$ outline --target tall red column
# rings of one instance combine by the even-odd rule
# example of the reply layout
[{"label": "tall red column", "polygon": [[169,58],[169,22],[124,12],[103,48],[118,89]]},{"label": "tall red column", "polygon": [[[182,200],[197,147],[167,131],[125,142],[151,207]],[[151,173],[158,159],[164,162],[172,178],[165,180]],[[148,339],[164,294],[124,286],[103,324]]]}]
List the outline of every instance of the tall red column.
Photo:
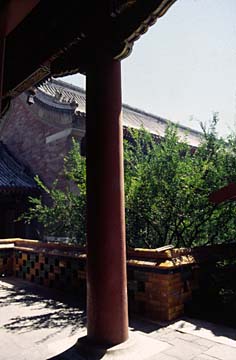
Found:
[{"label": "tall red column", "polygon": [[6,39],[7,31],[7,27],[9,11],[9,2],[5,2],[0,19],[0,113],[1,115],[2,107],[3,89],[4,77],[4,73],[5,53]]},{"label": "tall red column", "polygon": [[0,115],[1,113],[2,101],[3,85],[4,67],[5,49],[5,38],[1,37],[1,28],[0,30]]},{"label": "tall red column", "polygon": [[7,12],[5,12],[5,19],[3,19],[0,23],[0,113],[1,115],[2,99],[3,89],[4,73],[4,69],[5,53],[5,49],[6,37],[5,39],[6,31]]},{"label": "tall red column", "polygon": [[88,67],[86,83],[86,124],[87,178],[87,209],[88,223],[87,246],[88,251],[87,302],[88,328],[88,339],[98,344],[105,345],[116,345],[128,339],[127,288],[126,269],[125,230],[124,195],[123,162],[123,131],[121,115],[121,63],[108,55],[104,55]]}]

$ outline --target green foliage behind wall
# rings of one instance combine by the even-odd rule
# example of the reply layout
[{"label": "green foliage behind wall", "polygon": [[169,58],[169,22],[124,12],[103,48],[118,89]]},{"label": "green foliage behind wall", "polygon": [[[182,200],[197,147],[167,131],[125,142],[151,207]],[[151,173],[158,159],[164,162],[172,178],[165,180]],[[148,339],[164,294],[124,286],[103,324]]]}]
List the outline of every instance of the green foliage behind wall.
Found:
[{"label": "green foliage behind wall", "polygon": [[[158,140],[144,130],[128,130],[130,140],[124,140],[125,181],[126,207],[126,224],[128,245],[134,247],[148,247],[153,248],[169,244],[177,246],[193,246],[236,241],[236,202],[228,202],[218,205],[211,204],[208,200],[209,194],[232,181],[236,181],[236,136],[232,135],[225,140],[217,138],[216,131],[217,118],[215,115],[209,129],[203,128],[203,140],[197,149],[190,148],[186,141],[179,141],[176,128],[172,125],[167,127],[164,139]],[[80,156],[79,145],[74,143],[72,150],[65,159],[65,173],[69,182],[74,182],[78,188],[76,195],[68,189],[64,192],[58,189],[55,182],[53,189],[46,189],[38,178],[39,185],[51,196],[52,207],[45,206],[41,199],[30,198],[31,208],[28,214],[24,215],[26,221],[30,221],[35,218],[44,225],[46,234],[53,235],[70,236],[80,243],[85,243],[86,235],[86,168],[85,159]]]}]

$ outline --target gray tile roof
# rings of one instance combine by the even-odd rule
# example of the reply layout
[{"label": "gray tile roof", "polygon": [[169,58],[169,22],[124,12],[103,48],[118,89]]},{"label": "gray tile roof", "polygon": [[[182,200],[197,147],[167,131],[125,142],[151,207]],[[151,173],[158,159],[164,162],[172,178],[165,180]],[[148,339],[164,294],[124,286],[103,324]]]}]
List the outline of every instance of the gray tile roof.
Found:
[{"label": "gray tile roof", "polygon": [[11,154],[5,145],[0,141],[0,192],[3,192],[28,191],[26,192],[38,190],[38,187],[32,175],[28,174],[26,168],[15,159]]},{"label": "gray tile roof", "polygon": [[[85,113],[86,103],[85,92],[82,88],[72,85],[60,80],[51,79],[51,80],[38,86],[39,93],[37,96],[42,97],[43,95],[48,105],[50,103],[56,107],[60,107],[69,108],[71,105],[76,103],[77,109],[80,113]],[[164,137],[166,128],[169,122],[168,120],[163,118],[132,107],[124,104],[123,107],[123,127],[139,128],[143,127],[150,132],[160,137]],[[201,140],[202,133],[182,125],[178,124],[177,129],[178,135],[181,140],[186,139],[190,146],[197,147]]]}]

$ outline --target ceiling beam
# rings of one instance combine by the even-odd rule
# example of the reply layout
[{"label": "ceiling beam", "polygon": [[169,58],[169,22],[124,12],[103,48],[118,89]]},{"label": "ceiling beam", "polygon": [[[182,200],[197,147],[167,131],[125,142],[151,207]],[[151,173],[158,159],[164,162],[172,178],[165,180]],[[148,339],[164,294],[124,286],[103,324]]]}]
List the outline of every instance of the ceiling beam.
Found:
[{"label": "ceiling beam", "polygon": [[231,183],[226,186],[212,193],[209,197],[209,201],[216,204],[219,204],[226,201],[233,200],[235,201],[236,199],[236,183]]},{"label": "ceiling beam", "polygon": [[41,0],[25,0],[21,1],[17,0],[10,0],[8,1],[1,4],[3,4],[0,9],[0,23],[7,19],[5,32],[6,36],[15,29],[32,10],[39,2]]}]

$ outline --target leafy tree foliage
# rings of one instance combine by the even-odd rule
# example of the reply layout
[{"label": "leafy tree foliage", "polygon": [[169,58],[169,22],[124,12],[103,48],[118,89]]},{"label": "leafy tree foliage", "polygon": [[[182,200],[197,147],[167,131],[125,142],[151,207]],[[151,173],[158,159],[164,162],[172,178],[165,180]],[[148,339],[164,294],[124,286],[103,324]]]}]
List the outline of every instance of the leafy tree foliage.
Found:
[{"label": "leafy tree foliage", "polygon": [[[86,170],[85,159],[80,154],[79,144],[74,141],[73,143],[73,147],[64,160],[64,175],[67,179],[68,185],[67,189],[63,191],[58,187],[57,181],[55,181],[51,189],[45,186],[38,176],[36,178],[37,183],[44,193],[40,198],[30,197],[29,201],[31,205],[28,213],[22,214],[25,221],[29,223],[34,219],[35,219],[44,226],[44,234],[54,236],[68,237],[74,241],[84,245],[86,238]],[[75,190],[71,192],[71,184],[74,184]],[[45,193],[47,201],[45,203]]]},{"label": "leafy tree foliage", "polygon": [[[218,139],[216,133],[217,116],[215,116],[209,129],[203,126],[203,141],[197,149],[191,148],[186,141],[182,141],[178,138],[176,129],[172,124],[167,127],[164,139],[158,140],[144,130],[129,130],[129,140],[124,140],[125,182],[127,238],[128,246],[139,247],[157,247],[169,244],[177,246],[194,246],[234,241],[236,237],[236,202],[228,202],[218,205],[210,204],[208,198],[210,193],[232,181],[236,181],[236,136],[232,135],[226,140]],[[30,199],[32,206],[26,218],[29,222],[33,217],[45,225],[46,231],[51,234],[63,234],[74,237],[80,242],[84,243],[86,235],[85,227],[86,185],[85,159],[80,157],[78,145],[74,143],[74,147],[65,160],[65,172],[67,179],[74,182],[78,185],[79,196],[73,193],[68,189],[63,192],[55,186],[50,190],[40,184],[52,199],[52,207],[45,206],[41,199]]]}]

